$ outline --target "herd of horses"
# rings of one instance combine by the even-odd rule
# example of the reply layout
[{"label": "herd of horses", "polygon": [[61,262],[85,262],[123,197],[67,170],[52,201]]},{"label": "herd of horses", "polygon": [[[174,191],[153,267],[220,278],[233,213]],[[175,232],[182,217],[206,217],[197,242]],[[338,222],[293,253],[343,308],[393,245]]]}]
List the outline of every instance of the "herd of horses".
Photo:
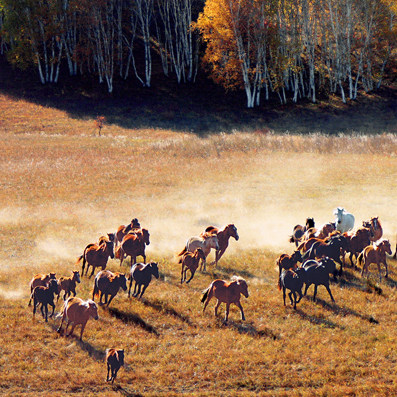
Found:
[{"label": "herd of horses", "polygon": [[[58,317],[63,318],[57,332],[61,332],[63,323],[67,322],[64,332],[66,336],[72,335],[76,326],[81,325],[80,340],[82,340],[84,330],[89,318],[99,319],[96,298],[99,305],[109,305],[120,290],[127,291],[127,285],[129,280],[128,297],[130,297],[133,281],[135,285],[132,296],[141,299],[153,277],[159,278],[158,264],[152,261],[146,264],[145,247],[150,244],[150,232],[141,226],[135,217],[129,225],[121,225],[116,232],[101,236],[97,243],[88,244],[78,258],[77,263],[82,265],[81,276],[78,270],[73,271],[71,277],[63,277],[56,279],[55,273],[35,275],[30,283],[31,294],[29,304],[33,301],[33,316],[40,304],[44,320],[48,322],[48,306],[52,307],[51,318],[54,314],[55,308],[54,300],[63,291],[64,304]],[[362,223],[364,225],[353,232],[355,217],[341,208],[334,210],[335,220],[316,229],[314,218],[307,218],[305,226],[295,225],[290,242],[295,244],[295,251],[291,254],[282,254],[276,261],[279,270],[278,287],[283,290],[283,301],[286,306],[286,290],[294,308],[306,293],[310,285],[314,284],[314,301],[316,296],[318,285],[324,285],[332,301],[334,300],[330,287],[329,275],[333,274],[335,279],[342,274],[346,255],[349,254],[350,263],[357,269],[357,265],[361,267],[362,276],[368,275],[368,268],[371,263],[377,263],[381,282],[381,263],[386,267],[385,277],[388,277],[386,254],[392,254],[389,240],[382,239],[383,232],[380,220],[376,217]],[[231,236],[238,242],[239,238],[236,226],[228,223],[224,228],[208,227],[199,235],[188,239],[183,250],[178,253],[178,262],[181,266],[181,284],[190,282],[198,269],[206,271],[206,260],[212,248],[215,252],[215,259],[210,265],[217,265],[227,248]],[[204,303],[203,313],[213,296],[217,299],[215,310],[215,317],[221,302],[226,304],[224,322],[227,324],[230,304],[236,305],[241,311],[241,319],[246,320],[240,300],[241,295],[248,297],[248,284],[242,277],[233,276],[230,281],[215,279],[203,292],[201,302]],[[124,361],[124,350],[110,349],[106,359],[108,367],[107,381],[114,381],[118,370]],[[99,267],[94,282],[91,299],[86,300],[76,297],[76,283],[80,283],[85,271],[86,277],[91,278]],[[109,258],[120,259],[120,267],[128,256],[132,259],[129,274],[111,271],[106,268]],[[143,263],[136,263],[139,256],[143,258]],[[72,325],[71,332],[67,333],[68,325]],[[88,277],[90,265],[93,269]],[[187,281],[187,271],[191,273]],[[301,290],[306,285],[304,294]]]}]

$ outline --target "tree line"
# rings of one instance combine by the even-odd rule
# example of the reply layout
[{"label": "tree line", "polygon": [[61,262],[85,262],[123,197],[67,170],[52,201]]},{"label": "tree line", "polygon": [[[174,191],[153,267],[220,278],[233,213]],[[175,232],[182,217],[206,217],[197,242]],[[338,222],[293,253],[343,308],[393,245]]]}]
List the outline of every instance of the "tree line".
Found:
[{"label": "tree line", "polygon": [[215,82],[229,89],[244,89],[248,107],[258,106],[263,98],[267,101],[272,94],[278,96],[282,104],[290,98],[295,102],[305,97],[315,102],[319,93],[338,93],[345,103],[347,97],[354,100],[360,90],[370,91],[381,86],[387,66],[395,62],[397,30],[396,25],[397,4],[396,0],[51,0],[0,0],[0,52],[20,68],[35,67],[42,84],[57,83],[61,75],[60,67],[66,67],[70,76],[92,74],[112,92],[114,79],[128,79],[133,75],[143,86],[150,87],[154,57],[160,60],[164,77],[176,79],[178,83],[194,83],[200,67],[205,69]]}]

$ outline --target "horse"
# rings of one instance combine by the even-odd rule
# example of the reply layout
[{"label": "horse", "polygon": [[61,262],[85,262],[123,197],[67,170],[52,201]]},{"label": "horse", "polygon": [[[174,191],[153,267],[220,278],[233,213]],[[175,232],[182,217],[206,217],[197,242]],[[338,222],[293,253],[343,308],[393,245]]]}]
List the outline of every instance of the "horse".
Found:
[{"label": "horse", "polygon": [[119,244],[118,252],[120,256],[120,266],[121,266],[125,256],[131,256],[131,265],[135,264],[137,256],[143,256],[143,262],[146,263],[145,247],[150,244],[150,235],[148,230],[143,228],[135,231],[127,233],[124,237],[120,245]]},{"label": "horse", "polygon": [[384,239],[377,242],[373,245],[370,245],[364,248],[364,250],[358,255],[357,261],[362,267],[361,276],[368,275],[368,268],[371,263],[376,263],[378,267],[379,275],[379,282],[381,282],[381,268],[380,264],[383,263],[386,269],[385,278],[389,277],[388,276],[388,267],[386,259],[386,253],[392,255],[391,245],[388,239]]},{"label": "horse", "polygon": [[229,310],[230,304],[234,304],[240,309],[241,313],[241,319],[245,321],[244,311],[240,302],[240,294],[243,294],[247,299],[249,295],[248,292],[248,287],[246,281],[242,277],[233,276],[229,282],[222,280],[218,279],[213,281],[207,289],[203,291],[203,296],[200,302],[204,303],[203,314],[213,295],[217,299],[217,303],[215,307],[215,316],[217,316],[217,311],[219,307],[222,302],[226,303],[225,320],[224,318],[225,325],[228,320]]},{"label": "horse", "polygon": [[304,295],[305,296],[310,285],[314,283],[314,288],[313,301],[315,301],[317,292],[317,286],[321,285],[325,286],[331,298],[332,302],[335,302],[330,289],[329,284],[329,273],[332,272],[332,266],[336,266],[331,259],[326,257],[319,261],[311,260],[306,261],[302,266],[305,272],[303,276],[306,285]]},{"label": "horse", "polygon": [[73,276],[64,278],[65,277],[60,277],[58,281],[59,288],[58,289],[58,295],[57,302],[59,299],[59,297],[62,290],[66,291],[65,292],[63,298],[64,302],[68,296],[69,297],[72,292],[75,297],[76,295],[76,283],[80,283],[81,281],[79,272],[78,270],[76,271],[72,271],[72,275]]},{"label": "horse", "polygon": [[116,379],[118,371],[119,371],[120,367],[124,365],[124,349],[106,349],[107,376],[106,381],[109,382],[111,381],[113,385],[115,379]]},{"label": "horse", "polygon": [[[205,233],[198,237],[195,236],[188,239],[186,243],[185,247],[177,256],[182,256],[186,251],[194,252],[198,248],[202,249],[206,258],[210,252],[211,248],[214,248],[216,252],[220,249],[217,234]],[[201,261],[200,270],[206,270],[206,259]]]},{"label": "horse", "polygon": [[295,226],[293,230],[293,234],[290,237],[289,242],[291,243],[295,243],[296,248],[297,247],[301,241],[303,237],[305,232],[310,229],[315,227],[315,223],[313,218],[308,218],[307,217],[305,226],[299,225],[299,224]]},{"label": "horse", "polygon": [[[181,285],[185,280],[186,282],[187,284],[191,281],[199,265],[199,263],[200,259],[205,260],[205,256],[203,251],[201,248],[197,248],[194,253],[188,251],[183,254],[178,263],[182,264],[181,275]],[[191,273],[191,277],[186,281],[186,275],[188,269]]]},{"label": "horse", "polygon": [[299,250],[296,250],[292,255],[284,254],[280,255],[276,262],[276,266],[277,265],[279,270],[278,287],[281,288],[280,279],[281,274],[283,269],[294,269],[298,267],[298,262],[302,262],[302,256]]},{"label": "horse", "polygon": [[124,237],[128,232],[133,231],[136,229],[140,229],[141,227],[139,222],[137,218],[133,218],[130,223],[126,226],[124,225],[120,225],[117,230],[115,234],[115,239],[116,245],[121,243]]},{"label": "horse", "polygon": [[[125,274],[117,272],[114,273],[108,270],[103,270],[98,272],[95,278],[92,299],[94,302],[94,298],[100,295],[99,304],[102,305],[102,298],[104,297],[105,301],[104,304],[109,306],[111,302],[115,296],[118,292],[120,288],[126,291],[127,289],[127,282]],[[110,298],[108,302],[108,297]]]},{"label": "horse", "polygon": [[[99,317],[96,303],[94,301],[90,300],[85,301],[80,298],[76,297],[69,297],[64,303],[63,309],[61,314],[62,320],[57,332],[60,333],[64,321],[67,320],[65,331],[65,335],[68,336],[72,335],[74,330],[77,325],[81,325],[80,341],[82,337],[86,324],[91,316],[93,318],[97,321]],[[67,334],[67,329],[71,323],[72,324],[72,328],[69,334]]]},{"label": "horse", "polygon": [[[130,293],[133,280],[135,280],[134,292],[132,296],[135,297],[141,298],[151,281],[153,275],[157,280],[159,277],[158,264],[152,261],[147,264],[140,263],[134,264],[131,268],[129,278],[130,281],[129,286],[128,297],[130,297]],[[143,286],[142,293],[141,291],[142,285]]]},{"label": "horse", "polygon": [[112,260],[114,257],[114,244],[109,240],[104,240],[100,245],[96,244],[89,244],[84,250],[83,254],[78,259],[76,263],[77,265],[83,259],[81,276],[85,275],[84,274],[85,265],[87,262],[86,276],[88,273],[89,266],[92,266],[92,271],[89,277],[93,275],[96,267],[101,267],[103,271],[106,267],[109,256]]},{"label": "horse", "polygon": [[363,227],[368,228],[371,230],[372,235],[370,240],[373,242],[379,241],[383,234],[383,229],[379,220],[379,217],[373,217],[368,221],[364,221],[363,223]]},{"label": "horse", "polygon": [[[304,282],[302,275],[302,271],[303,273],[305,269],[299,268],[294,270],[292,269],[283,269],[279,277],[279,289],[283,289],[283,298],[284,306],[286,306],[286,288],[291,291],[288,293],[291,303],[296,311],[296,304],[301,300],[302,296],[302,289]],[[299,299],[297,299],[296,293],[300,294],[299,295]]]},{"label": "horse", "polygon": [[320,239],[324,239],[333,233],[336,229],[336,224],[332,222],[330,222],[321,226],[316,232],[314,236],[315,237]]},{"label": "horse", "polygon": [[43,317],[47,323],[48,321],[48,305],[52,306],[52,312],[50,316],[51,317],[53,316],[55,308],[54,300],[54,296],[58,291],[58,281],[52,278],[49,282],[48,286],[39,286],[35,287],[31,296],[33,299],[33,318],[35,315],[38,304],[41,304],[41,310]]},{"label": "horse", "polygon": [[[312,246],[302,257],[303,261],[310,259],[320,258],[324,256],[328,257],[339,263],[341,267],[340,268],[339,274],[342,274],[342,270],[344,262],[344,253],[347,248],[347,242],[346,238],[342,235],[335,234],[327,242],[323,241],[319,241],[315,242]],[[336,278],[336,271],[334,274],[334,278]],[[341,252],[342,254],[343,260],[341,260]]]},{"label": "horse", "polygon": [[215,268],[218,262],[223,255],[229,244],[229,240],[232,236],[237,242],[239,239],[239,237],[236,226],[233,224],[228,224],[221,230],[213,226],[210,226],[205,229],[205,232],[201,234],[201,238],[207,233],[211,234],[216,234],[218,239],[219,249],[215,251],[215,261],[210,264],[215,264]]},{"label": "horse", "polygon": [[353,255],[357,258],[359,254],[366,246],[370,245],[372,233],[370,229],[365,227],[357,229],[354,233],[343,233],[343,236],[346,238],[347,244],[346,252],[350,254],[349,256],[352,267],[353,265]]},{"label": "horse", "polygon": [[35,287],[40,286],[48,286],[49,281],[52,279],[56,279],[56,273],[52,272],[48,273],[50,274],[38,274],[33,277],[29,284],[30,288],[30,299],[28,305],[29,306],[31,306],[32,296],[33,291]]},{"label": "horse", "polygon": [[340,207],[337,207],[334,211],[333,213],[336,217],[335,221],[336,225],[336,230],[340,231],[342,233],[348,232],[348,231],[353,229],[355,221],[355,217],[350,213],[346,212],[344,208]]}]

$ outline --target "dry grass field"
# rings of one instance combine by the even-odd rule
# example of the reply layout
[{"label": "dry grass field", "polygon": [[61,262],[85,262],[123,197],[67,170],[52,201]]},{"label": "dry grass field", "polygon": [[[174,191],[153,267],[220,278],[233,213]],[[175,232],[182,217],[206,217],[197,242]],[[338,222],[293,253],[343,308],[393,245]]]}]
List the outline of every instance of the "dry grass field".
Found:
[{"label": "dry grass field", "polygon": [[[65,112],[0,95],[0,370],[0,394],[14,396],[133,396],[186,395],[209,396],[259,395],[280,396],[389,396],[397,394],[397,261],[389,258],[390,277],[378,284],[377,267],[371,267],[369,279],[361,279],[360,272],[348,267],[340,280],[330,284],[336,303],[331,302],[325,289],[319,286],[318,301],[312,302],[313,286],[295,310],[289,305],[284,308],[281,293],[277,288],[276,258],[282,253],[292,253],[294,246],[287,241],[293,227],[312,215],[318,225],[333,220],[332,209],[341,205],[356,216],[356,226],[373,216],[380,216],[386,239],[390,239],[394,254],[397,230],[397,136],[376,131],[371,135],[277,135],[266,130],[221,134],[200,138],[192,134],[156,129],[133,130],[106,123],[101,137],[95,136],[94,119],[74,119]],[[151,243],[146,249],[148,260],[159,262],[160,278],[153,281],[140,301],[120,291],[108,309],[99,307],[99,321],[89,320],[81,343],[76,336],[66,338],[56,333],[60,319],[45,322],[39,313],[32,320],[32,307],[28,307],[30,278],[37,273],[55,271],[58,276],[68,276],[76,267],[76,260],[88,243],[130,221],[134,216],[151,232]],[[240,235],[239,242],[231,239],[229,247],[216,269],[211,265],[205,273],[197,272],[190,285],[180,284],[180,270],[176,256],[190,236],[197,235],[209,225],[221,226],[234,222]],[[214,300],[202,314],[201,294],[214,278],[227,279],[238,274],[247,280],[250,296],[241,300],[247,319],[241,322],[238,308],[232,307],[227,326],[222,323],[224,305],[218,318],[214,317]],[[125,348],[126,366],[121,369],[113,386],[106,382],[105,350],[110,347]],[[77,295],[85,299],[92,297],[93,278],[84,277],[77,287]],[[109,260],[108,269],[120,271],[119,260]],[[120,270],[127,273],[129,268],[125,263]]]}]

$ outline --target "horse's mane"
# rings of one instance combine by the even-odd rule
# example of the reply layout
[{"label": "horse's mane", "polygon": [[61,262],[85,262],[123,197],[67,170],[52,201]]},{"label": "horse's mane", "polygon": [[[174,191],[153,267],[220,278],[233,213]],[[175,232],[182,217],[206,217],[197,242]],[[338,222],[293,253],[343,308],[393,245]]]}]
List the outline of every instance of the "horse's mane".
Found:
[{"label": "horse's mane", "polygon": [[246,280],[243,278],[239,276],[235,275],[231,277],[230,282],[235,282],[233,281],[241,282],[245,282],[246,284]]},{"label": "horse's mane", "polygon": [[202,234],[202,238],[205,239],[215,236],[216,236],[216,232],[206,232]]},{"label": "horse's mane", "polygon": [[218,230],[219,229],[213,226],[209,226],[205,229],[205,233],[204,231],[203,235],[206,233],[212,232],[213,234],[213,232]]}]

